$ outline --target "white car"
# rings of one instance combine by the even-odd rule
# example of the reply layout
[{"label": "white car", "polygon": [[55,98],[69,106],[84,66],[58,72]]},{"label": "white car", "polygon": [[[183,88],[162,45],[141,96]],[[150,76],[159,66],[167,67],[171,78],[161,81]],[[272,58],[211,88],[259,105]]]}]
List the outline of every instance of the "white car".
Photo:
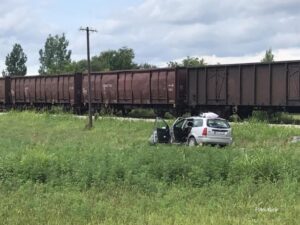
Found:
[{"label": "white car", "polygon": [[208,144],[224,146],[228,145],[232,143],[232,131],[230,126],[226,119],[218,118],[209,118],[201,116],[197,117],[178,118],[172,126],[170,131],[171,135],[171,142],[186,142],[190,146]]},{"label": "white car", "polygon": [[218,145],[223,147],[232,143],[232,131],[230,126],[227,120],[220,118],[215,114],[204,114],[200,116],[183,118],[178,118],[173,124],[170,129],[168,125],[165,121],[160,119],[156,121],[155,125],[155,129],[152,137],[157,139],[153,142],[164,143],[186,143],[190,146],[201,145],[205,144]]}]

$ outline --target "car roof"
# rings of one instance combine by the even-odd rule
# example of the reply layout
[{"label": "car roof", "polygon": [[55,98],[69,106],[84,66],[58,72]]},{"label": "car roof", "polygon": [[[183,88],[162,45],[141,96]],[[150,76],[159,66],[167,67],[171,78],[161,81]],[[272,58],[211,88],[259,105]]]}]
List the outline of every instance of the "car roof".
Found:
[{"label": "car roof", "polygon": [[215,119],[226,120],[224,119],[219,117],[215,118],[208,118],[200,116],[191,116],[193,117],[188,117],[184,119]]}]

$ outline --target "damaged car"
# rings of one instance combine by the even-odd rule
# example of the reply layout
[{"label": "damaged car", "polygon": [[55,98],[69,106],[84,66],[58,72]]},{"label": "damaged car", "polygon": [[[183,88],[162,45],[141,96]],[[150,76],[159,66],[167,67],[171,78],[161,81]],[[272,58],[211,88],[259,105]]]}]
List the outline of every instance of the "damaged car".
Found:
[{"label": "damaged car", "polygon": [[213,113],[204,113],[203,115],[184,118],[179,117],[175,121],[171,127],[161,118],[156,119],[154,131],[150,139],[152,143],[185,143],[189,146],[204,145],[204,144],[217,145],[223,147],[232,143],[232,130],[227,120],[221,118],[217,115]]}]

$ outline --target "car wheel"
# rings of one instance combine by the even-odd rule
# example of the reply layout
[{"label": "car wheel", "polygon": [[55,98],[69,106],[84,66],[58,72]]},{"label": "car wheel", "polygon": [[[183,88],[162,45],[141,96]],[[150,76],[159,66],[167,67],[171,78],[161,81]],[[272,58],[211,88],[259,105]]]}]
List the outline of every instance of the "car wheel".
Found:
[{"label": "car wheel", "polygon": [[190,137],[188,141],[188,146],[191,147],[192,147],[197,145],[196,141],[194,137]]}]

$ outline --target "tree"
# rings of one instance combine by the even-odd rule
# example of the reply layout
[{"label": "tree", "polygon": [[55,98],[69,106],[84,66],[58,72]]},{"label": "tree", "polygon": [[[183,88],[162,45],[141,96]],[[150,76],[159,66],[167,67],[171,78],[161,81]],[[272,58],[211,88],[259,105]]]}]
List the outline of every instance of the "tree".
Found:
[{"label": "tree", "polygon": [[143,64],[140,64],[136,67],[139,69],[154,69],[158,67],[155,65],[150,64],[146,63],[141,63]]},{"label": "tree", "polygon": [[137,64],[134,63],[133,60],[135,56],[133,49],[125,47],[124,47],[117,50],[110,50],[102,52],[101,52],[99,56],[96,56],[92,57],[91,64],[92,70],[97,71],[106,71],[117,70],[132,69],[137,68]]},{"label": "tree", "polygon": [[69,41],[66,38],[64,34],[62,34],[62,36],[57,35],[53,36],[50,34],[47,39],[44,46],[44,51],[42,48],[39,52],[40,58],[39,58],[41,65],[39,71],[40,75],[49,75],[62,73],[68,71],[71,63],[71,50],[68,50]]},{"label": "tree", "polygon": [[274,61],[274,54],[272,53],[272,49],[271,48],[267,50],[266,51],[264,58],[260,61],[262,62],[269,63]]},{"label": "tree", "polygon": [[[154,65],[148,64],[149,63],[137,64],[133,61],[135,56],[133,49],[125,47],[124,47],[117,50],[109,50],[101,52],[98,56],[95,56],[91,58],[91,70],[94,71],[109,71],[116,70],[137,69],[145,69],[158,68]],[[66,71],[71,72],[86,72],[87,70],[87,60],[83,59],[85,60],[75,61],[71,62],[66,68],[65,66]]]},{"label": "tree", "polygon": [[22,48],[20,44],[15,44],[13,47],[12,52],[6,56],[5,65],[6,63],[6,70],[2,72],[2,75],[5,76],[25,76],[27,72],[27,68],[25,64],[26,64],[27,58],[26,54],[24,53]]},{"label": "tree", "polygon": [[187,58],[182,61],[183,66],[187,67],[198,66],[202,66],[206,65],[206,64],[203,58],[199,59],[198,57],[191,57],[187,56]]},{"label": "tree", "polygon": [[173,61],[171,61],[167,63],[168,67],[173,68],[181,66],[181,64],[177,62]]},{"label": "tree", "polygon": [[171,60],[168,64],[168,67],[174,68],[175,67],[181,66],[188,67],[198,66],[202,66],[206,65],[206,64],[203,58],[199,59],[198,57],[192,57],[188,56],[184,59],[183,59],[181,63],[176,62],[172,61]]}]

